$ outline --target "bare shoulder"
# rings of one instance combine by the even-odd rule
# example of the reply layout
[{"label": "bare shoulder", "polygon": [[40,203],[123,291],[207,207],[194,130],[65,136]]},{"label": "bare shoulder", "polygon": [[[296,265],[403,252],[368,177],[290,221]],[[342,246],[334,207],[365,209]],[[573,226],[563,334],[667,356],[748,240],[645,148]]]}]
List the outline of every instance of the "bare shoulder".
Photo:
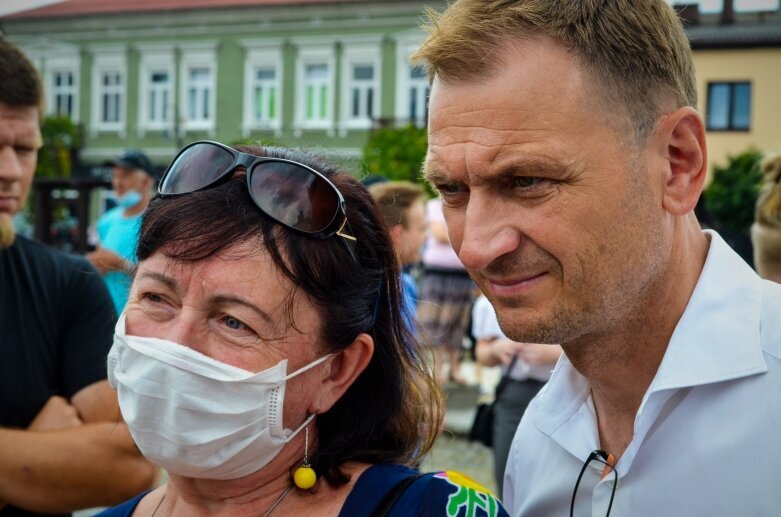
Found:
[{"label": "bare shoulder", "polygon": [[161,503],[165,494],[166,485],[163,485],[145,495],[140,501],[134,510],[132,514],[133,517],[148,517],[154,514],[155,511]]}]

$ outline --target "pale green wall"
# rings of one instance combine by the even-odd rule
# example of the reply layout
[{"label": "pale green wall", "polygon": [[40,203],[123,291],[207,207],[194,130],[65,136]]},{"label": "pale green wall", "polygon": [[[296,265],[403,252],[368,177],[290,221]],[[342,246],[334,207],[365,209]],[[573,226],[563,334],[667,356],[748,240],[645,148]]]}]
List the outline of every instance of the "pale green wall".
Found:
[{"label": "pale green wall", "polygon": [[[288,39],[303,36],[325,36],[337,39],[343,36],[373,34],[382,36],[380,69],[381,75],[379,113],[382,118],[395,117],[397,54],[395,38],[398,33],[414,30],[419,22],[424,2],[369,2],[321,7],[249,8],[170,12],[116,16],[91,16],[53,20],[3,20],[3,31],[13,41],[41,40],[41,34],[47,35],[44,39],[53,42],[61,41],[80,47],[81,61],[79,104],[80,121],[84,127],[87,150],[108,152],[128,148],[152,149],[173,153],[177,146],[203,137],[229,143],[245,139],[242,131],[245,52],[241,45],[243,39],[275,38],[283,42],[281,79],[283,92],[280,133],[261,131],[250,134],[251,138],[286,146],[303,147],[334,156],[341,163],[354,165],[361,160],[356,154],[364,145],[369,132],[363,130],[352,130],[342,133],[335,128],[332,132],[305,130],[298,136],[294,135],[295,85],[297,50]],[[194,41],[215,41],[217,60],[215,132],[188,132],[178,138],[173,131],[146,131],[143,137],[139,135],[140,54],[133,45],[157,42],[168,44]],[[125,129],[124,135],[110,132],[93,133],[90,128],[92,105],[92,46],[108,45],[125,46],[127,59]],[[341,46],[337,43],[334,100],[336,125],[341,117]],[[176,52],[174,97],[180,96],[180,53]],[[161,166],[171,157],[152,157]]]}]

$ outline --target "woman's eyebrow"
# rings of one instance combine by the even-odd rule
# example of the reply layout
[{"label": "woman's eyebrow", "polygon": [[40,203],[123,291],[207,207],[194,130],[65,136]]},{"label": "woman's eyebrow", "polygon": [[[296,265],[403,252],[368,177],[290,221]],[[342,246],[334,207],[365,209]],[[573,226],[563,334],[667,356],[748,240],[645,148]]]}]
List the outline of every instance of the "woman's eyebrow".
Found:
[{"label": "woman's eyebrow", "polygon": [[171,277],[165,275],[161,273],[149,271],[146,271],[139,274],[137,278],[138,279],[150,278],[163,284],[174,292],[178,292],[178,286],[175,280]]},{"label": "woman's eyebrow", "polygon": [[248,308],[257,314],[265,321],[273,325],[274,321],[268,313],[249,301],[239,297],[230,295],[215,295],[208,298],[207,303],[211,305],[232,304],[237,304]]}]

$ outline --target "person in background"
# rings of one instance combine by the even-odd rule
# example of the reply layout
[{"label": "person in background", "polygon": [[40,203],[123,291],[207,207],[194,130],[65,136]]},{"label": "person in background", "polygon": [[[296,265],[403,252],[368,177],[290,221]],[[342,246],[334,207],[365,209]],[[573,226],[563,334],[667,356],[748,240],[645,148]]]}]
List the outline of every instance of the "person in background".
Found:
[{"label": "person in background", "polygon": [[284,516],[362,516],[386,509],[389,516],[469,514],[482,507],[486,515],[507,515],[495,498],[473,483],[451,472],[422,475],[410,468],[433,445],[442,417],[441,394],[400,314],[399,267],[386,228],[368,191],[356,179],[305,153],[281,148],[229,147],[213,142],[196,142],[181,150],[161,181],[159,193],[144,216],[138,250],[139,261],[127,308],[118,324],[108,364],[109,377],[119,393],[120,407],[142,452],[169,472],[168,484],[105,512],[104,516]]},{"label": "person in background", "polygon": [[756,203],[755,220],[751,228],[752,243],[754,248],[754,260],[756,269],[760,276],[781,284],[781,155],[767,157],[762,164],[763,178],[763,184],[760,195]]},{"label": "person in background", "polygon": [[153,165],[145,154],[139,151],[132,150],[126,152],[110,163],[113,167],[112,184],[117,206],[109,210],[98,219],[96,229],[99,239],[96,250],[86,255],[87,260],[103,275],[117,313],[121,313],[127,300],[131,281],[130,273],[136,261],[135,254],[141,218],[150,201],[153,190],[155,173]]},{"label": "person in background", "polygon": [[460,373],[460,356],[469,321],[473,299],[474,285],[462,263],[452,248],[443,216],[441,199],[433,198],[426,202],[426,218],[429,226],[422,259],[424,267],[417,316],[426,343],[433,349],[435,368],[440,382],[453,381],[460,384],[465,382]]},{"label": "person in background", "polygon": [[377,203],[390,234],[396,256],[401,268],[401,282],[403,298],[403,313],[409,329],[414,333],[416,326],[414,320],[418,298],[415,280],[406,269],[420,261],[422,247],[426,237],[427,226],[424,206],[425,192],[421,186],[408,181],[393,181],[374,184],[368,189]]},{"label": "person in background", "polygon": [[476,361],[485,366],[493,366],[500,365],[502,374],[508,378],[494,404],[493,443],[494,473],[497,485],[500,489],[500,499],[504,473],[511,444],[519,423],[529,403],[550,378],[551,372],[562,352],[560,346],[543,344],[515,342],[506,337],[501,329],[494,308],[482,293],[475,301],[472,312],[472,334],[476,340]]},{"label": "person in background", "polygon": [[115,316],[107,289],[91,265],[81,257],[64,253],[16,234],[12,219],[21,210],[30,191],[37,162],[37,151],[41,146],[42,86],[34,67],[20,51],[0,37],[0,516],[64,515],[78,509],[113,504],[151,486],[156,469],[140,455],[120,417],[116,397],[106,380],[106,355],[111,345]]},{"label": "person in background", "polygon": [[781,452],[781,285],[760,278],[715,232],[702,230],[693,211],[707,173],[706,130],[697,108],[697,86],[690,43],[675,10],[664,0],[456,0],[440,15],[433,13],[428,37],[413,59],[425,60],[432,80],[425,175],[441,196],[452,246],[495,309],[505,335],[518,342],[560,344],[564,352],[547,384],[527,407],[511,447],[503,484],[503,499],[514,516],[560,515],[695,516],[777,515],[781,506],[778,467]]}]

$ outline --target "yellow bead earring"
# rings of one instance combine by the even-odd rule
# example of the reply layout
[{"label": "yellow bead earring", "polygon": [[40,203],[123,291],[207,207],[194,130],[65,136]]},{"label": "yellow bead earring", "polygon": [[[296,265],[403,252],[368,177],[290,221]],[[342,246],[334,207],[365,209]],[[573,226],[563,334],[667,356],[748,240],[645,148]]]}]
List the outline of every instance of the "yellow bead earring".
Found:
[{"label": "yellow bead earring", "polygon": [[308,450],[308,424],[305,429],[305,455],[301,466],[296,469],[293,475],[294,484],[300,489],[305,490],[311,489],[317,483],[317,477],[315,472],[309,463]]}]

